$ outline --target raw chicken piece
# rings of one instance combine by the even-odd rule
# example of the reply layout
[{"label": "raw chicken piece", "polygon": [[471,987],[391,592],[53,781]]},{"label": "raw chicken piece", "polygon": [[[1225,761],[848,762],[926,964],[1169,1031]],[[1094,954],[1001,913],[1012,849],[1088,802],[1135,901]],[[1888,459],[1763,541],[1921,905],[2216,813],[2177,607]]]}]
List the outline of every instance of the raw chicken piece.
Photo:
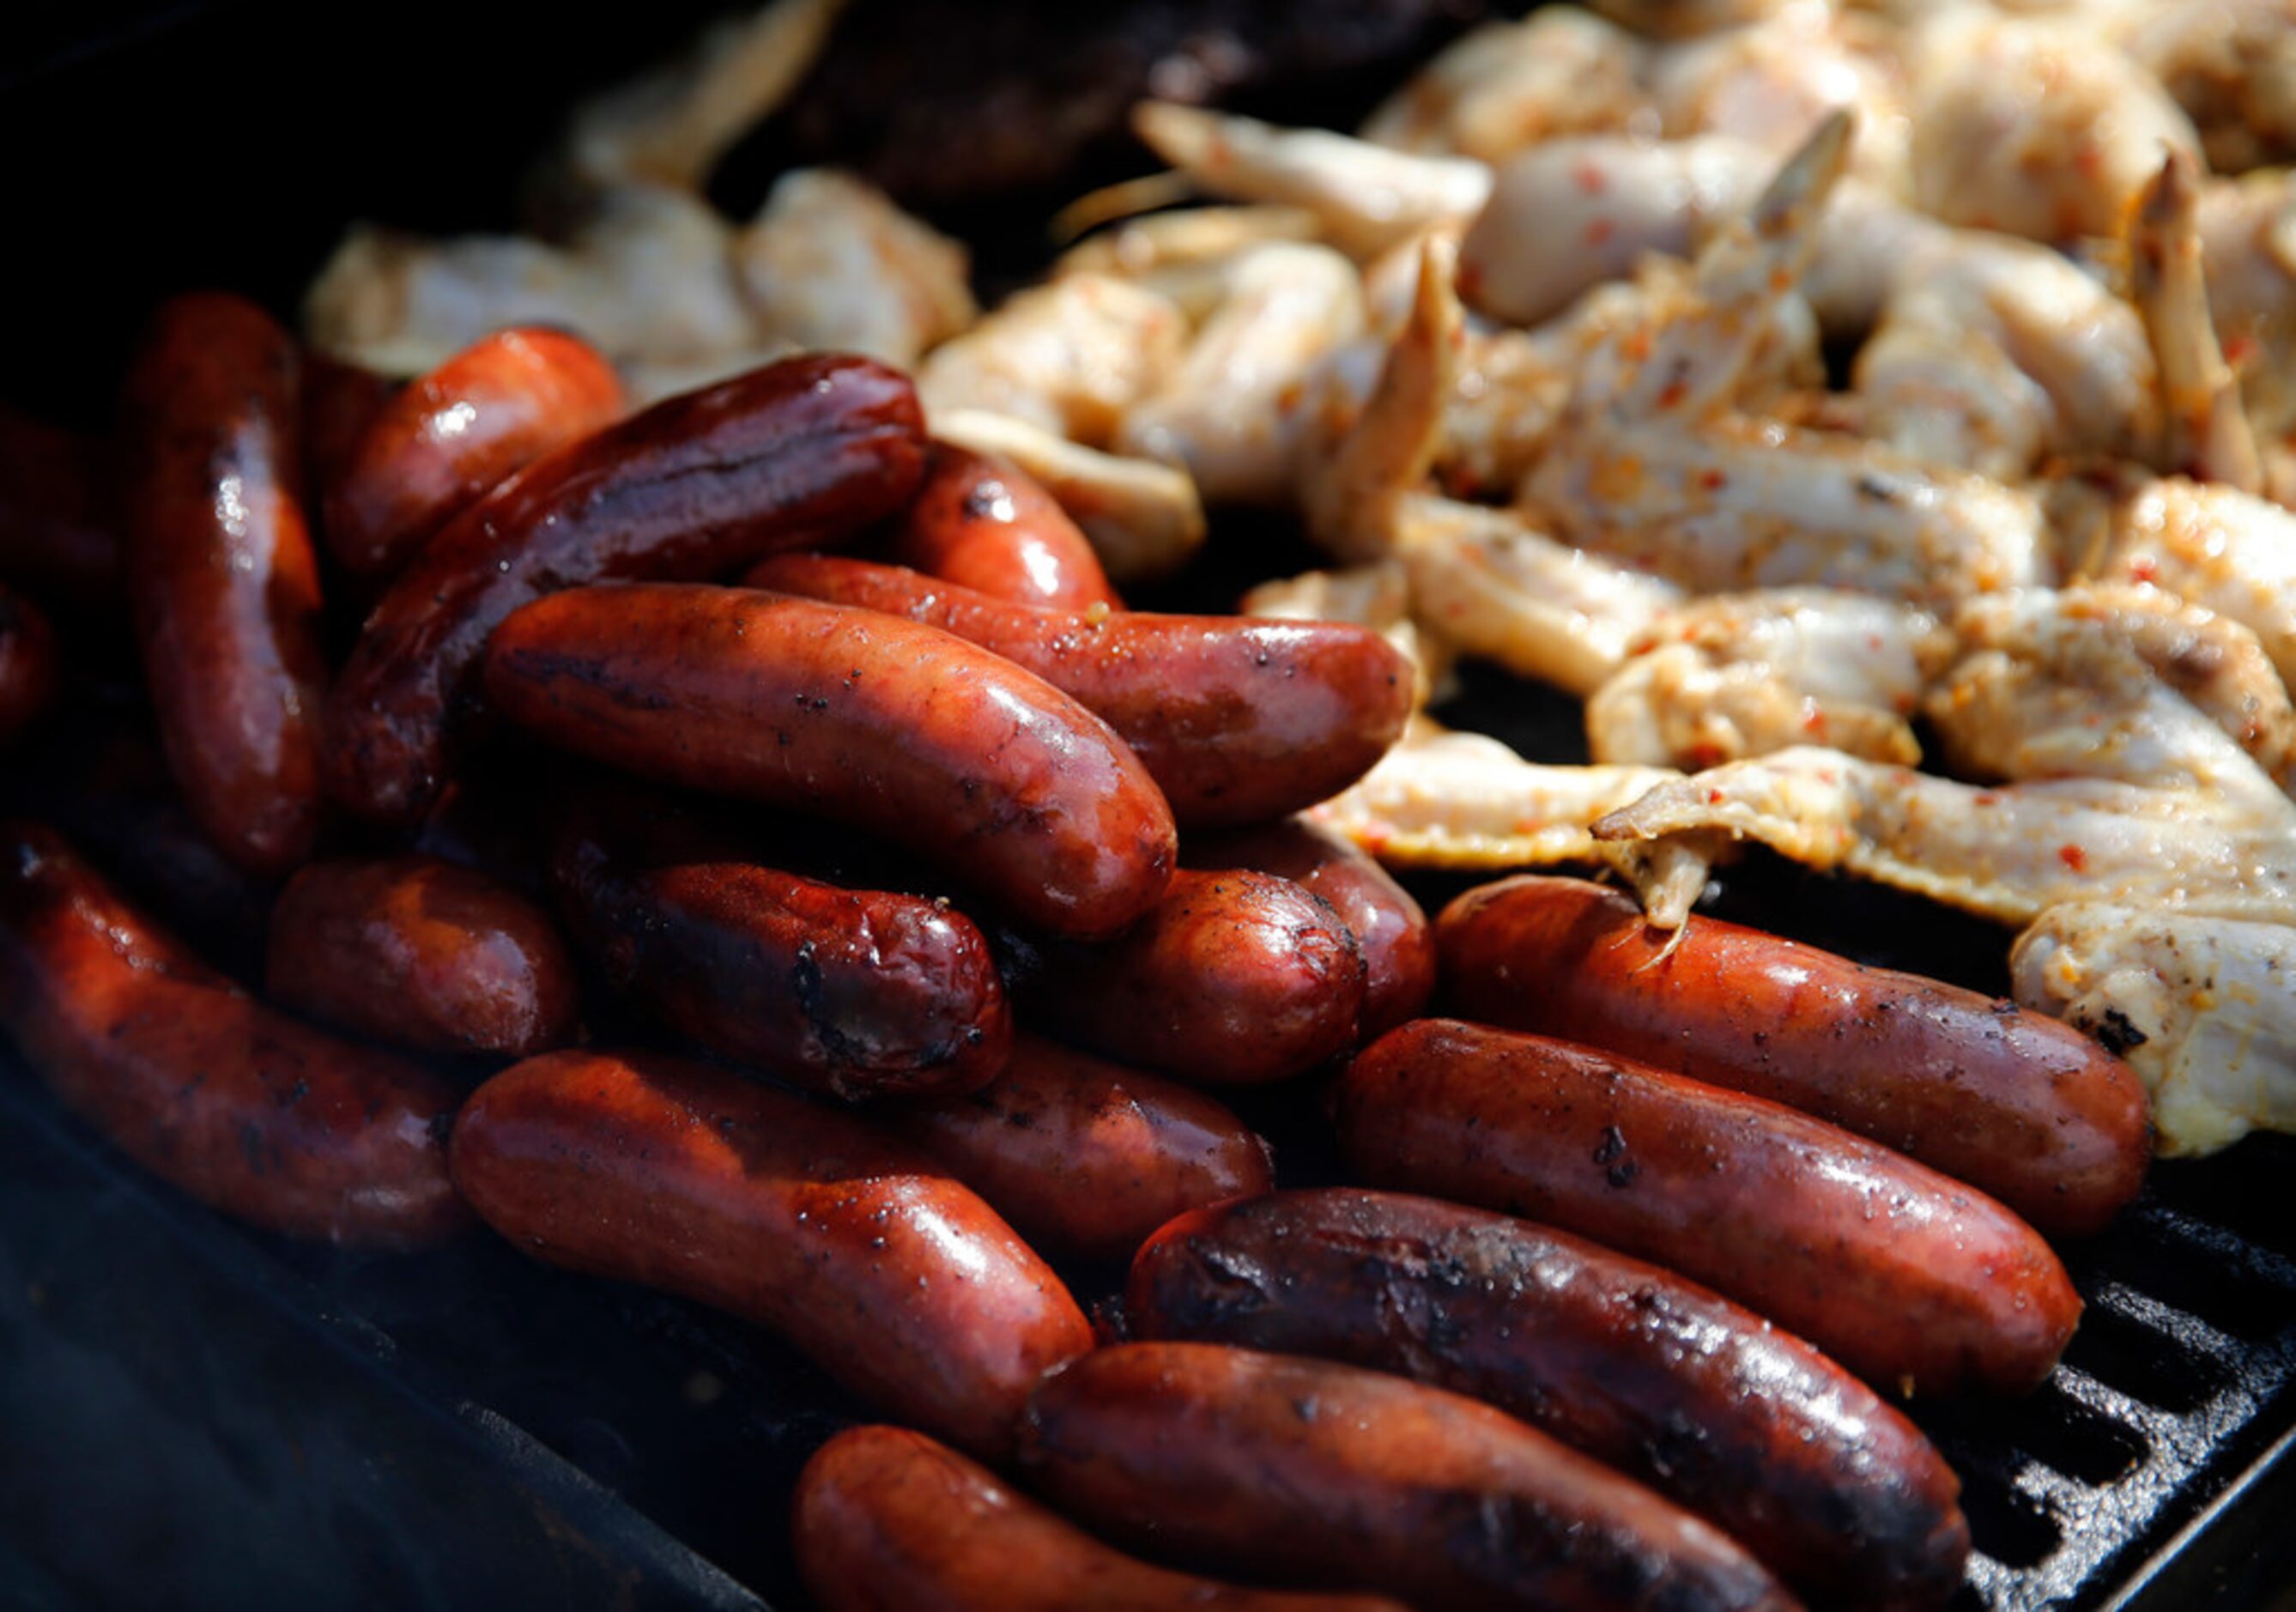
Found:
[{"label": "raw chicken piece", "polygon": [[2159,1152],[2175,1157],[2215,1153],[2255,1129],[2296,1131],[2296,930],[2281,925],[2170,913],[2106,902],[2074,902],[2050,908],[2018,939],[2011,958],[2014,994],[2021,1004],[2064,1019],[2100,1040],[2131,1065],[2152,1094]]},{"label": "raw chicken piece", "polygon": [[1011,416],[1088,447],[1107,447],[1126,411],[1159,388],[1177,367],[1188,340],[1187,321],[1170,301],[1125,279],[1078,273],[1015,294],[966,332],[932,350],[916,372],[920,395],[934,413],[976,409]]}]

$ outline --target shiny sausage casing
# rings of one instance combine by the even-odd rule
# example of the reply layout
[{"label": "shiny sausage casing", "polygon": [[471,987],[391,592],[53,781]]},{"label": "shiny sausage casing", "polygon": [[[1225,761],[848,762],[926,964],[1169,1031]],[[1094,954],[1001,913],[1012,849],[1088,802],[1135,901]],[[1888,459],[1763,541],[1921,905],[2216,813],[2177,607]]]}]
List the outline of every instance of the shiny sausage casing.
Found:
[{"label": "shiny sausage casing", "polygon": [[319,820],[318,727],[325,681],[316,556],[298,495],[301,472],[297,351],[289,335],[255,305],[218,292],[176,296],[156,313],[124,386],[122,417],[127,585],[147,679],[168,759],[192,813],[221,851],[251,872],[283,875],[308,857]]},{"label": "shiny sausage casing", "polygon": [[1860,965],[1832,953],[1710,917],[1693,916],[1677,934],[1650,928],[1630,898],[1583,881],[1530,876],[1501,881],[1458,897],[1436,925],[1445,999],[1461,1016],[1607,1048],[1696,1078],[1796,1106],[1900,1150],[1996,1197],[2052,1236],[2095,1233],[2139,1190],[2152,1152],[2146,1098],[2139,1081],[2121,1061],[2068,1025],[2001,1000],[1919,976]]},{"label": "shiny sausage casing", "polygon": [[920,1433],[881,1425],[852,1427],[820,1446],[800,1474],[792,1510],[793,1545],[800,1572],[822,1612],[1406,1612],[1398,1604],[1375,1596],[1302,1594],[1240,1588],[1159,1567],[1110,1547],[1014,1490],[984,1468]]},{"label": "shiny sausage casing", "polygon": [[1290,881],[1245,870],[1210,873],[1184,870],[1174,875],[1165,897],[1127,933],[1097,945],[1053,943],[1043,948],[1041,971],[1022,988],[1024,1011],[1068,1040],[1201,1084],[1259,1083],[1300,1074],[1354,1046],[1364,999],[1365,966],[1354,940],[1332,908]]},{"label": "shiny sausage casing", "polygon": [[889,540],[885,555],[893,563],[1007,602],[1080,611],[1097,604],[1119,610],[1123,606],[1086,536],[1038,483],[1006,457],[977,454],[945,442],[934,442],[923,484]]},{"label": "shiny sausage casing", "polygon": [[442,1137],[455,1095],[419,1066],[337,1039],[275,1012],[201,964],[126,904],[50,829],[20,821],[0,826],[0,1024],[62,1100],[144,1166],[213,1208],[290,1236],[373,1246],[406,1246],[437,1239],[465,1220],[448,1180]]},{"label": "shiny sausage casing", "polygon": [[1061,933],[1102,936],[1134,922],[1162,895],[1176,853],[1177,830],[1156,787],[1107,726],[1043,681],[958,637],[890,616],[762,592],[693,585],[641,584],[564,591],[524,607],[496,630],[484,662],[487,695],[496,710],[550,743],[650,777],[820,815],[881,835],[935,861],[1024,919]]},{"label": "shiny sausage casing", "polygon": [[520,605],[560,588],[623,578],[701,579],[719,575],[782,547],[831,539],[900,509],[922,473],[923,440],[920,408],[907,379],[869,359],[809,354],[665,401],[535,461],[447,523],[376,605],[329,703],[326,720],[326,785],[340,803],[369,818],[404,825],[417,819],[445,783],[449,731],[490,633]]},{"label": "shiny sausage casing", "polygon": [[409,384],[381,407],[326,489],[324,530],[329,550],[346,570],[358,576],[389,575],[402,568],[451,517],[540,456],[611,425],[625,409],[619,381],[605,359],[578,336],[542,328],[512,328],[483,338]]},{"label": "shiny sausage casing", "polygon": [[1273,1170],[1267,1145],[1223,1105],[1191,1089],[1022,1033],[997,1077],[970,1095],[929,1104],[886,1105],[875,1117],[936,1157],[1042,1249],[1089,1258],[1127,1259],[1150,1234],[1183,1211],[1272,1188]]},{"label": "shiny sausage casing", "polygon": [[1733,1541],[1639,1485],[1488,1406],[1444,1390],[1341,1364],[1201,1344],[1148,1343],[1106,1347],[1046,1379],[1033,1397],[1021,1436],[1020,1461],[1037,1489],[1061,1509],[1114,1539],[1213,1569],[1390,1593],[1427,1612],[1513,1607],[1554,1611],[1793,1607],[1793,1600]]},{"label": "shiny sausage casing", "polygon": [[615,989],[631,993],[672,1029],[715,1054],[758,1067],[791,1082],[851,1099],[877,1094],[928,1097],[970,1091],[996,1074],[1013,1042],[1009,1009],[989,945],[974,924],[943,903],[906,893],[846,889],[758,864],[677,813],[636,794],[600,788],[587,791],[561,823],[553,856],[553,884],[574,934]]},{"label": "shiny sausage casing", "polygon": [[57,650],[54,634],[44,615],[28,599],[0,584],[0,745],[5,745],[26,729],[46,707],[55,692],[57,679]]},{"label": "shiny sausage casing", "polygon": [[1946,1394],[1971,1386],[2021,1394],[2046,1378],[2072,1332],[2082,1306],[2062,1265],[2035,1231],[1996,1202],[1906,1157],[1791,1108],[1569,1043],[1446,1020],[1420,1020],[1389,1033],[1356,1057],[1335,1093],[1335,1117],[1343,1154],[1371,1184],[1474,1204],[1553,1224],[1688,1276],[1800,1335],[1880,1386]]},{"label": "shiny sausage casing", "polygon": [[1274,1194],[1193,1212],[1166,1226],[1134,1259],[1125,1310],[1134,1337],[1212,1342],[1330,1359],[1414,1378],[1492,1403],[1649,1485],[1725,1530],[1795,1586],[1875,1609],[1940,1607],[1961,1583],[1970,1542],[1955,1476],[1926,1438],[1868,1388],[1807,1344],[1681,1277],[1566,1234],[1501,1214],[1398,1194],[1337,1188]]},{"label": "shiny sausage casing", "polygon": [[579,1002],[571,958],[548,918],[526,898],[480,872],[426,856],[316,861],[298,871],[273,910],[267,950],[266,992],[282,1005],[379,1040],[425,1051],[525,1057],[570,1040],[577,1031]]},{"label": "shiny sausage casing", "polygon": [[1245,868],[1290,880],[1331,904],[1356,940],[1365,966],[1365,991],[1358,1040],[1368,1040],[1422,1012],[1435,985],[1436,957],[1432,931],[1418,902],[1371,856],[1332,831],[1297,818],[1250,828],[1190,838],[1182,848],[1183,865],[1197,869]]},{"label": "shiny sausage casing", "polygon": [[874,1407],[988,1460],[1004,1456],[1029,1394],[1044,1372],[1092,1348],[1091,1328],[1058,1278],[983,1202],[920,1155],[855,1118],[705,1065],[656,1054],[562,1051],[519,1064],[488,1081],[465,1102],[452,1139],[453,1178],[474,1210],[522,1250],[549,1262],[676,1292],[775,1329]]},{"label": "shiny sausage casing", "polygon": [[1414,674],[1401,654],[1378,633],[1350,624],[1239,617],[1079,612],[1011,604],[912,572],[840,556],[791,554],[775,556],[750,571],[747,584],[890,613],[951,631],[1035,672],[1108,721],[1140,757],[1185,827],[1218,827],[1266,821],[1328,799],[1368,771],[1400,735],[1409,714]]}]

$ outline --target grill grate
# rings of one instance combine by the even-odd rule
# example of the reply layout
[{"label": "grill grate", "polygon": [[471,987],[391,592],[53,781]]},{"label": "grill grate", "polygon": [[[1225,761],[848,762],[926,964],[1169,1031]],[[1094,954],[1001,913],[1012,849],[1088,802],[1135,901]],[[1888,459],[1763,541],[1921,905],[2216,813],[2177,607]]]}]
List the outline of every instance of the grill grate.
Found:
[{"label": "grill grate", "polygon": [[1963,1478],[1978,1554],[1956,1606],[2011,1612],[2103,1605],[2159,1541],[2202,1507],[2287,1419],[2285,1394],[2296,1375],[2296,1257],[2193,1208],[2187,1199],[2223,1189],[2207,1172],[2238,1174],[2261,1200],[2291,1152],[2273,1138],[2218,1162],[2161,1167],[2152,1190],[2111,1230],[2069,1261],[2088,1308],[2064,1362],[2041,1392],[2020,1404],[1915,1411]]}]

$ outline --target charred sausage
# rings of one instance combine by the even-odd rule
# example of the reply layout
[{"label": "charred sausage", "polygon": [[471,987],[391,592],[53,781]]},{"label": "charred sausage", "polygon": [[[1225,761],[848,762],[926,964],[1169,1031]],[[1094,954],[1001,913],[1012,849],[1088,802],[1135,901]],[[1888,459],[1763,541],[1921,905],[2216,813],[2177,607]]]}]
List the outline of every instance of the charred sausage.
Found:
[{"label": "charred sausage", "polygon": [[1494,1208],[1552,1224],[1683,1273],[1788,1328],[1877,1385],[1943,1394],[1974,1386],[2021,1394],[2046,1378],[2071,1334],[2082,1306],[2062,1267],[2038,1235],[1999,1204],[1907,1158],[1790,1108],[1569,1043],[1450,1021],[1420,1020],[1390,1032],[1357,1057],[1339,1088],[1334,1110],[1343,1153],[1370,1183]]},{"label": "charred sausage", "polygon": [[1015,914],[1058,933],[1100,936],[1125,927],[1154,905],[1169,877],[1177,836],[1163,799],[1120,740],[1089,712],[1030,674],[950,635],[878,613],[742,589],[644,583],[562,592],[524,607],[497,629],[485,661],[486,694],[496,710],[549,742],[641,775],[850,822],[935,860]]},{"label": "charred sausage", "polygon": [[1006,457],[977,454],[947,442],[935,442],[923,484],[890,538],[886,552],[890,562],[1007,602],[1081,611],[1097,604],[1119,610],[1123,606],[1086,536],[1038,483]]},{"label": "charred sausage", "polygon": [[1649,927],[1630,898],[1584,881],[1523,876],[1467,892],[1447,908],[1436,925],[1446,999],[1461,1016],[1595,1045],[1802,1109],[1900,1150],[1997,1198],[2046,1232],[2066,1237],[2096,1232],[2139,1190],[2152,1152],[2146,1096],[2133,1072],[2102,1047],[2060,1022],[1969,991],[1897,971],[1866,966],[1826,951],[1710,917],[1693,917],[1678,936]]},{"label": "charred sausage", "polygon": [[469,1098],[455,1127],[453,1179],[479,1214],[524,1251],[555,1264],[667,1289],[774,1328],[874,1407],[990,1460],[1005,1454],[1029,1393],[1044,1372],[1092,1348],[1091,1327],[1056,1276],[983,1202],[920,1155],[857,1120],[718,1070],[657,1054],[557,1051],[497,1073]]},{"label": "charred sausage", "polygon": [[327,706],[325,764],[329,793],[359,815],[403,826],[418,818],[446,780],[449,720],[466,694],[489,633],[519,606],[557,588],[615,579],[716,577],[782,547],[836,538],[899,509],[916,487],[923,462],[922,418],[913,388],[903,376],[867,359],[810,354],[667,400],[534,462],[448,522],[381,599]]},{"label": "charred sausage", "polygon": [[943,903],[905,893],[846,889],[767,866],[636,794],[592,789],[568,814],[556,836],[553,879],[570,928],[614,989],[630,993],[675,1031],[715,1054],[759,1067],[791,1083],[850,1098],[882,1094],[927,1098],[972,1090],[998,1073],[1013,1042],[1008,1003],[987,940],[970,920]]},{"label": "charred sausage", "polygon": [[1010,1487],[986,1468],[919,1433],[885,1426],[863,1426],[840,1433],[817,1450],[800,1476],[793,1509],[793,1542],[800,1573],[823,1612],[1405,1612],[1398,1604],[1375,1596],[1300,1594],[1237,1588],[1152,1565],[1109,1547]]},{"label": "charred sausage", "polygon": [[1198,1343],[1118,1345],[1085,1357],[1046,1381],[1032,1399],[1020,1443],[1021,1466],[1054,1505],[1112,1538],[1205,1567],[1390,1593],[1421,1608],[1791,1608],[1795,1602],[1733,1541],[1652,1493],[1490,1407],[1440,1389],[1341,1364]]},{"label": "charred sausage", "polygon": [[283,875],[308,858],[319,824],[318,720],[325,679],[316,558],[299,499],[298,356],[293,341],[262,309],[232,295],[197,292],[175,298],[156,313],[126,382],[122,419],[129,600],[166,753],[193,817],[219,849],[252,872]]},{"label": "charred sausage", "polygon": [[512,328],[483,338],[396,394],[362,432],[339,478],[327,483],[324,528],[329,549],[346,570],[358,576],[387,576],[401,569],[447,521],[516,471],[545,454],[603,429],[619,418],[625,407],[619,382],[608,361],[576,335],[544,329]]},{"label": "charred sausage", "polygon": [[1199,869],[1245,868],[1292,881],[1331,904],[1357,942],[1365,966],[1365,991],[1358,1039],[1368,1040],[1421,1013],[1434,988],[1436,963],[1433,933],[1418,902],[1374,859],[1336,833],[1296,817],[1254,828],[1191,838],[1182,848],[1183,865]]},{"label": "charred sausage", "polygon": [[1151,1233],[1186,1209],[1269,1189],[1274,1179],[1267,1146],[1228,1109],[1199,1091],[1025,1034],[1015,1039],[1011,1057],[995,1079],[970,1095],[929,1104],[886,1106],[878,1115],[890,1128],[914,1141],[971,1186],[1037,1246],[1053,1252],[1099,1259],[1127,1259]]},{"label": "charred sausage", "polygon": [[749,585],[892,613],[951,631],[1035,672],[1108,721],[1140,757],[1185,827],[1229,826],[1266,821],[1329,798],[1367,772],[1399,736],[1409,715],[1413,673],[1399,652],[1377,633],[1349,624],[1236,617],[1080,612],[1010,604],[908,571],[836,555],[776,555],[749,572]]},{"label": "charred sausage", "polygon": [[1103,944],[1050,944],[1043,950],[1041,972],[1025,987],[1028,1009],[1062,1036],[1097,1051],[1204,1084],[1260,1083],[1303,1073],[1354,1045],[1364,998],[1365,970],[1354,940],[1331,907],[1289,881],[1242,869],[1216,874],[1184,870],[1172,876],[1168,894],[1129,931]]},{"label": "charred sausage", "polygon": [[579,1003],[571,958],[549,919],[526,898],[480,873],[430,857],[324,860],[306,866],[291,881],[274,909],[267,948],[266,991],[284,1006],[376,1040],[425,1051],[525,1057],[573,1039]]},{"label": "charred sausage", "polygon": [[1272,1194],[1194,1211],[1165,1226],[1133,1261],[1125,1308],[1135,1337],[1225,1343],[1275,1353],[1312,1355],[1409,1376],[1489,1402],[1639,1480],[1723,1529],[1798,1589],[1869,1608],[1940,1607],[1961,1583],[1970,1540],[1955,1476],[1925,1437],[1864,1385],[1798,1338],[1673,1273],[1526,1221],[1417,1197],[1337,1188]]},{"label": "charred sausage", "polygon": [[22,820],[0,826],[0,1022],[34,1067],[66,1103],[146,1168],[218,1211],[291,1236],[375,1246],[404,1246],[437,1239],[463,1224],[440,1139],[455,1096],[424,1071],[393,1057],[348,1043],[275,1013],[205,966],[119,898],[51,829]]}]

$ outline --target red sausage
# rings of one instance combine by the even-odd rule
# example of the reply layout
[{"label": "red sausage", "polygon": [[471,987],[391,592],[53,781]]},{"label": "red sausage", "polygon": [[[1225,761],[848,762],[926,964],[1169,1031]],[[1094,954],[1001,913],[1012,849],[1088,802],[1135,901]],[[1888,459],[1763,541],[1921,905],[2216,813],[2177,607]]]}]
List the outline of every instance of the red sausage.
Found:
[{"label": "red sausage", "polygon": [[1272,1162],[1267,1145],[1225,1106],[1198,1091],[1024,1034],[1015,1040],[1009,1062],[993,1082],[967,1096],[930,1104],[884,1106],[876,1117],[927,1151],[974,1189],[1037,1246],[1054,1253],[1098,1259],[1127,1259],[1152,1232],[1185,1210],[1273,1187]]},{"label": "red sausage", "polygon": [[557,837],[553,879],[571,928],[614,988],[631,993],[674,1030],[715,1054],[757,1066],[793,1083],[851,1099],[876,1094],[929,1097],[972,1091],[1003,1066],[1013,1041],[1009,1009],[988,941],[970,920],[942,903],[903,893],[844,889],[758,864],[666,811],[648,822],[644,801],[594,791],[568,818]]},{"label": "red sausage", "polygon": [[2095,1042],[2059,1021],[1924,977],[1862,966],[1834,954],[1710,917],[1693,917],[1677,935],[1649,927],[1630,898],[1585,881],[1524,876],[1468,892],[1439,916],[1437,931],[1446,1000],[1463,1016],[1595,1045],[1809,1112],[1904,1152],[1997,1198],[2046,1232],[2066,1237],[2096,1232],[2139,1190],[2152,1149],[2145,1093],[2132,1071]]},{"label": "red sausage", "polygon": [[287,1007],[377,1040],[420,1050],[525,1057],[573,1039],[579,1007],[571,958],[549,920],[525,898],[482,874],[426,856],[314,862],[295,875],[274,909],[269,935],[266,991]]},{"label": "red sausage", "polygon": [[1134,1336],[1225,1343],[1274,1353],[1314,1355],[1414,1378],[1489,1402],[1641,1481],[1723,1529],[1791,1583],[1847,1605],[1903,1609],[1941,1606],[1961,1583],[1970,1540],[1956,1477],[1924,1436],[1869,1389],[1807,1344],[1715,1295],[1659,1268],[1513,1217],[1398,1194],[1329,1189],[1275,1194],[1193,1212],[1166,1226],[1135,1258],[1125,1307]]},{"label": "red sausage", "polygon": [[1552,1611],[1794,1607],[1794,1601],[1736,1543],[1652,1493],[1490,1407],[1444,1390],[1341,1364],[1200,1344],[1152,1342],[1103,1348],[1046,1380],[1033,1397],[1021,1435],[1020,1460],[1037,1487],[1059,1508],[1115,1539],[1213,1568],[1390,1593],[1423,1609],[1521,1608]]},{"label": "red sausage", "polygon": [[[400,382],[353,363],[313,351],[305,355],[302,381],[302,422],[306,482],[323,504],[348,469],[365,435],[401,389]],[[330,550],[334,546],[331,514],[325,522]]]},{"label": "red sausage", "polygon": [[818,1449],[800,1476],[793,1509],[793,1543],[800,1572],[822,1612],[1406,1612],[1398,1604],[1375,1596],[1298,1594],[1238,1588],[1151,1565],[1111,1548],[1012,1489],[988,1470],[921,1434],[886,1426],[864,1426],[841,1433]]},{"label": "red sausage", "polygon": [[883,615],[749,590],[663,584],[578,589],[545,598],[519,611],[496,632],[485,662],[486,695],[498,711],[549,742],[645,777],[806,811],[871,831],[934,860],[1022,917],[1062,934],[1106,935],[1137,919],[1163,894],[1177,839],[1167,805],[1122,742],[1089,712],[1029,673],[947,634]]},{"label": "red sausage", "polygon": [[1029,669],[1107,720],[1140,757],[1185,827],[1227,826],[1266,821],[1329,798],[1367,772],[1399,736],[1409,715],[1413,677],[1407,662],[1382,637],[1359,626],[1242,617],[1078,612],[1010,604],[911,572],[836,555],[781,555],[750,571],[747,584],[898,615],[950,631]]},{"label": "red sausage", "polygon": [[128,586],[146,676],[168,758],[193,817],[222,851],[254,873],[283,875],[308,858],[318,827],[318,720],[326,673],[319,636],[320,595],[316,557],[298,495],[300,465],[297,351],[291,338],[259,308],[222,293],[177,296],[156,314],[126,383],[123,408]]},{"label": "red sausage", "polygon": [[1011,603],[1081,611],[1098,604],[1114,611],[1123,606],[1087,538],[1046,490],[1015,464],[1002,456],[984,456],[943,442],[933,443],[924,483],[893,533],[885,553],[890,562]]},{"label": "red sausage", "polygon": [[2031,1229],[1994,1201],[1885,1148],[1784,1106],[1563,1042],[1445,1020],[1420,1020],[1390,1032],[1358,1055],[1337,1090],[1335,1116],[1343,1153],[1371,1183],[1479,1205],[1562,1227],[1708,1285],[1797,1333],[1877,1385],[1946,1394],[1972,1386],[2021,1394],[2046,1378],[2076,1325],[2082,1305],[2059,1261]]},{"label": "red sausage", "polygon": [[489,634],[519,606],[561,588],[626,578],[714,578],[782,547],[832,539],[898,510],[914,490],[923,468],[922,416],[907,379],[868,359],[808,354],[668,400],[538,459],[455,517],[399,577],[375,608],[327,707],[325,761],[329,793],[359,815],[403,826],[418,818],[446,781],[449,720],[467,694]]},{"label": "red sausage", "polygon": [[74,842],[127,901],[212,966],[242,980],[259,980],[266,934],[275,889],[225,859],[189,818],[168,772],[156,734],[77,705],[67,705],[62,719],[45,723],[18,758],[0,770],[7,796],[1,810],[70,825]]},{"label": "red sausage", "polygon": [[27,728],[45,708],[55,693],[57,653],[54,635],[44,615],[26,598],[0,585],[0,745],[4,745]]},{"label": "red sausage", "polygon": [[110,456],[102,445],[0,407],[0,579],[31,588],[53,601],[100,616],[116,612],[123,580],[122,547],[105,491],[111,479]]},{"label": "red sausage", "polygon": [[530,461],[611,424],[625,410],[620,384],[609,363],[581,338],[551,330],[512,328],[487,336],[406,387],[382,407],[358,440],[339,478],[327,483],[325,536],[334,557],[353,575],[383,576],[400,570],[447,521]]},{"label": "red sausage", "polygon": [[23,821],[0,826],[0,1023],[58,1096],[140,1164],[212,1208],[290,1236],[389,1248],[432,1241],[457,1229],[464,1218],[448,1181],[441,1140],[455,1094],[424,1071],[390,1056],[348,1044],[277,1014],[211,971],[118,898],[50,829]]},{"label": "red sausage", "polygon": [[1418,902],[1374,858],[1338,834],[1300,818],[1289,818],[1254,828],[1192,838],[1182,847],[1183,865],[1199,869],[1245,868],[1291,880],[1330,903],[1357,941],[1365,966],[1365,993],[1358,1039],[1368,1040],[1423,1012],[1435,984],[1436,956],[1432,932]]},{"label": "red sausage", "polygon": [[1173,876],[1168,894],[1133,929],[1103,944],[1046,946],[1041,974],[1026,987],[1029,1009],[1062,1036],[1101,1052],[1204,1084],[1259,1083],[1302,1073],[1354,1046],[1364,998],[1365,966],[1353,938],[1331,908],[1289,881],[1244,870],[1213,874],[1184,870]]},{"label": "red sausage", "polygon": [[527,1061],[491,1078],[466,1101],[453,1134],[453,1179],[476,1212],[521,1249],[554,1264],[667,1289],[774,1328],[874,1407],[989,1460],[1004,1455],[1029,1391],[1044,1373],[1093,1347],[1090,1326],[1056,1276],[986,1205],[922,1157],[857,1120],[709,1067],[658,1055],[563,1051]]}]

